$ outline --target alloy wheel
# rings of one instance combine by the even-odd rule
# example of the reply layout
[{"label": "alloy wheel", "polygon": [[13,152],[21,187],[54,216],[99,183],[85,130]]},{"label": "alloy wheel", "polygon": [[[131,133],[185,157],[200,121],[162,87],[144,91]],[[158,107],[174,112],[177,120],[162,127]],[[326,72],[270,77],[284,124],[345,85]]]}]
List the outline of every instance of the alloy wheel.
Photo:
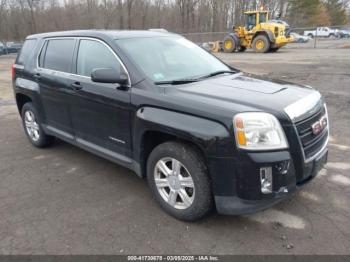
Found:
[{"label": "alloy wheel", "polygon": [[36,142],[37,141],[40,139],[40,131],[38,123],[37,124],[36,119],[34,114],[32,111],[28,110],[29,111],[26,111],[24,115],[24,119],[26,130],[29,136],[32,140]]},{"label": "alloy wheel", "polygon": [[166,202],[171,206],[177,209],[185,209],[189,208],[192,204],[194,200],[195,194],[195,189],[194,182],[191,175],[183,164],[179,161],[173,158],[168,157],[160,159],[155,166],[154,173],[155,184],[159,193],[165,202]]}]

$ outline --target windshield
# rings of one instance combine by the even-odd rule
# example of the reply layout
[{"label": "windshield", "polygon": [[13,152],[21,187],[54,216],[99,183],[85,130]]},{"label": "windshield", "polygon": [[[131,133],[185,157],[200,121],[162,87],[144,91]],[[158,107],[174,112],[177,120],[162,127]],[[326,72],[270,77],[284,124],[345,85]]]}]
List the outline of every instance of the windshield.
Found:
[{"label": "windshield", "polygon": [[215,57],[204,50],[195,44],[181,37],[173,36],[169,37],[160,37],[129,39],[122,39],[116,40],[118,44],[132,59],[137,66],[151,79],[156,82],[163,81],[170,81],[184,79],[193,79],[219,71],[231,70],[228,67]]}]

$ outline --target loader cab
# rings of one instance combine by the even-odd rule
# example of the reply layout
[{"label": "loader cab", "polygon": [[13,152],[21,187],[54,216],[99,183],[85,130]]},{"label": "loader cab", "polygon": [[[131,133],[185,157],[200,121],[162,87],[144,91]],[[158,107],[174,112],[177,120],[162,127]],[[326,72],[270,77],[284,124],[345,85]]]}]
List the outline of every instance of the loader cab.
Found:
[{"label": "loader cab", "polygon": [[247,20],[246,27],[249,32],[250,31],[252,30],[260,24],[268,21],[268,12],[266,11],[247,11],[249,12],[245,12],[246,16],[246,22]]}]

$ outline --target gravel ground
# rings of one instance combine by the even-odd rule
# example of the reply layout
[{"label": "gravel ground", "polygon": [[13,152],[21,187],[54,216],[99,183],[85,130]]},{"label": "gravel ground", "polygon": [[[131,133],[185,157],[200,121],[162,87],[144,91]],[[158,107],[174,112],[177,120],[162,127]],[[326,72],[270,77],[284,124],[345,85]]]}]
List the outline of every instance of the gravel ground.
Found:
[{"label": "gravel ground", "polygon": [[180,222],[166,215],[152,199],[147,183],[126,169],[58,140],[54,147],[42,150],[32,147],[25,137],[14,102],[10,82],[10,66],[15,56],[0,56],[0,250],[0,254],[176,254],[198,254],[202,253],[219,254],[350,254],[350,113],[350,49],[312,49],[300,47],[296,48],[285,48],[274,54],[256,54],[249,52],[238,54],[217,54],[226,62],[249,73],[261,74],[298,83],[308,84],[319,90],[326,98],[330,115],[332,134],[330,145],[329,163],[320,175],[291,198],[266,211],[247,216],[225,216],[213,215],[199,222],[193,223]]}]

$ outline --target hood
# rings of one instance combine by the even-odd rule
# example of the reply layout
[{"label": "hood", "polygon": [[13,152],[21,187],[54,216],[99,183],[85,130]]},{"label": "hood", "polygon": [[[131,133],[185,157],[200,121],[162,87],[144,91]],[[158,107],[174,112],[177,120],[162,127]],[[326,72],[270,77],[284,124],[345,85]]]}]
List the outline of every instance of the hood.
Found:
[{"label": "hood", "polygon": [[255,76],[247,74],[240,73],[233,75],[228,75],[212,78],[206,80],[179,86],[166,88],[165,93],[178,98],[192,101],[193,107],[207,108],[207,110],[211,110],[220,109],[220,111],[229,111],[229,116],[236,112],[251,111],[261,111],[273,113],[276,115],[283,113],[286,107],[316,91],[309,87],[297,85],[288,82],[272,80],[265,77]]}]

